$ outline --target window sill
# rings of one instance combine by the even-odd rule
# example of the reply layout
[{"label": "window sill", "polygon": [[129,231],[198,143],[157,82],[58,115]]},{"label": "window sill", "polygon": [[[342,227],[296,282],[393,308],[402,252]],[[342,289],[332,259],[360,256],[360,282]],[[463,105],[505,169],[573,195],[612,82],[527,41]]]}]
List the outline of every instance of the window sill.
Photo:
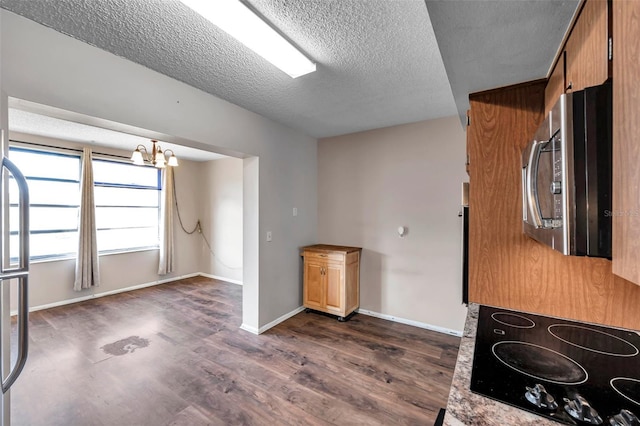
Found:
[{"label": "window sill", "polygon": [[[160,247],[145,247],[147,248],[128,249],[107,251],[99,253],[98,254],[99,257],[134,253],[150,251],[158,251]],[[75,260],[77,256],[73,255],[71,256],[67,256],[46,258],[33,260],[29,261],[31,265],[35,264],[57,262],[62,261]]]},{"label": "window sill", "polygon": [[155,247],[147,247],[131,249],[111,250],[98,253],[99,257],[106,256],[116,255],[150,251],[159,251],[159,247],[157,246]]}]

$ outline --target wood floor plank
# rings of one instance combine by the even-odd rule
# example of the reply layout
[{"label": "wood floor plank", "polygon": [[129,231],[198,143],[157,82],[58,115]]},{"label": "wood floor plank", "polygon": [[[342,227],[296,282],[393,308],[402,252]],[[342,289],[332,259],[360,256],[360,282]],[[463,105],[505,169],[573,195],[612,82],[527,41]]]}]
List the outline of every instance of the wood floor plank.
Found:
[{"label": "wood floor plank", "polygon": [[193,406],[189,406],[176,415],[168,424],[170,426],[208,426],[210,425],[221,426],[225,425],[224,421],[211,416],[207,417],[201,412]]},{"label": "wood floor plank", "polygon": [[[311,424],[317,420],[320,424],[339,424],[345,413],[350,411],[350,407],[343,401],[329,398],[306,387],[289,380],[289,376],[265,368],[258,363],[248,362],[246,358],[235,353],[229,352],[208,346],[204,346],[196,350],[199,354],[209,357],[218,363],[238,372],[242,376],[283,400],[297,407],[308,414],[304,417]],[[371,423],[372,419],[359,413],[350,416],[352,424],[364,424]],[[313,422],[308,418],[313,416]]]},{"label": "wood floor plank", "polygon": [[458,338],[358,314],[345,324],[321,315],[300,313],[259,336],[240,330],[242,287],[202,277],[194,277],[176,282],[33,313],[31,317],[30,354],[25,370],[12,389],[12,420],[14,425],[295,425],[429,425],[434,423],[439,408],[445,405],[459,343]]},{"label": "wood floor plank", "polygon": [[[350,356],[339,351],[329,351],[313,350],[313,345],[303,345],[295,343],[288,339],[278,339],[273,345],[272,351],[276,353],[276,347],[292,359],[298,360],[303,368],[298,370],[298,375],[305,368],[310,369],[312,366],[323,373],[322,377],[330,377],[332,381],[341,382],[348,389],[353,392],[353,388],[366,390],[366,395],[378,400],[375,404],[384,411],[385,406],[392,412],[401,412],[402,416],[395,415],[397,424],[403,424],[403,419],[407,419],[407,424],[411,424],[411,418],[419,418],[432,408],[433,400],[429,397],[430,392],[414,385],[415,391],[411,394],[405,393],[410,381],[401,381],[394,372],[378,369],[378,363],[364,362],[359,358]],[[349,377],[347,383],[341,380],[345,377]],[[430,417],[435,413],[429,413]]]},{"label": "wood floor plank", "polygon": [[[307,336],[317,342],[330,347],[334,347],[338,350],[378,362],[386,362],[420,375],[424,379],[429,380],[436,374],[446,380],[446,376],[451,373],[455,364],[455,356],[442,350],[440,357],[426,356],[420,354],[389,343],[385,340],[354,332],[347,327],[337,330],[331,326],[325,327],[313,326],[309,323],[305,323],[304,326],[297,326],[291,321],[281,325],[283,327],[288,327],[299,335]],[[453,342],[459,339],[449,336]],[[341,341],[340,345],[335,344],[336,340]]]}]

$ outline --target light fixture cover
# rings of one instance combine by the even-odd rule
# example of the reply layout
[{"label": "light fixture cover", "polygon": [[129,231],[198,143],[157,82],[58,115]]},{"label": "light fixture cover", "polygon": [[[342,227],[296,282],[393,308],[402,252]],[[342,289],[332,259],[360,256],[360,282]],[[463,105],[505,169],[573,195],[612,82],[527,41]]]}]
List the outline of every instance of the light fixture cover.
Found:
[{"label": "light fixture cover", "polygon": [[160,153],[156,155],[155,162],[155,167],[160,168],[165,168],[166,164],[164,154]]},{"label": "light fixture cover", "polygon": [[166,163],[170,166],[174,167],[178,166],[178,161],[176,156],[175,155],[171,155],[169,158],[168,163]]},{"label": "light fixture cover", "polygon": [[316,71],[316,64],[312,62],[276,31],[259,17],[239,0],[181,0],[181,2],[195,11],[283,71],[294,78]]},{"label": "light fixture cover", "polygon": [[133,153],[131,159],[134,165],[144,165],[144,159],[142,154],[140,150],[136,149]]},{"label": "light fixture cover", "polygon": [[157,141],[153,143],[152,154],[152,163],[156,163],[161,160],[164,161],[165,159],[163,152],[161,148],[157,143]]}]

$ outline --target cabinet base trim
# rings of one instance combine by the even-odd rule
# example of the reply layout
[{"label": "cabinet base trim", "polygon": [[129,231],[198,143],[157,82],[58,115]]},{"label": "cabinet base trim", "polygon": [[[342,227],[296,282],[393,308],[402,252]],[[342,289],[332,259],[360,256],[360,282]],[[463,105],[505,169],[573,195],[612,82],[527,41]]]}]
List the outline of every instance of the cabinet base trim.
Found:
[{"label": "cabinet base trim", "polygon": [[357,307],[344,316],[339,313],[330,312],[328,311],[304,306],[304,311],[307,313],[313,313],[336,319],[337,321],[342,322],[346,322],[352,318],[357,312]]},{"label": "cabinet base trim", "polygon": [[257,329],[257,328],[247,325],[243,323],[240,328],[251,333],[258,335],[274,327],[280,323],[301,312],[305,309],[301,306],[283,315],[263,326]]},{"label": "cabinet base trim", "polygon": [[463,332],[458,330],[454,330],[425,323],[421,322],[380,313],[363,309],[358,309],[357,312],[366,315],[387,320],[433,331],[439,332],[445,334],[461,337]]}]

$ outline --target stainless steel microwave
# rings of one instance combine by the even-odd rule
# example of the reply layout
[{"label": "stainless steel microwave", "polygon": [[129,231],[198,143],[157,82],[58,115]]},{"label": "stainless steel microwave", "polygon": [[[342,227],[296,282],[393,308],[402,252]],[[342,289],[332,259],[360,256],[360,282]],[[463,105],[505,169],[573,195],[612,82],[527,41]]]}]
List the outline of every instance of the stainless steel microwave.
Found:
[{"label": "stainless steel microwave", "polygon": [[612,97],[611,80],[605,84],[562,95],[522,153],[522,189],[523,231],[530,237],[566,255],[587,256],[611,258],[611,243],[612,119]]}]

